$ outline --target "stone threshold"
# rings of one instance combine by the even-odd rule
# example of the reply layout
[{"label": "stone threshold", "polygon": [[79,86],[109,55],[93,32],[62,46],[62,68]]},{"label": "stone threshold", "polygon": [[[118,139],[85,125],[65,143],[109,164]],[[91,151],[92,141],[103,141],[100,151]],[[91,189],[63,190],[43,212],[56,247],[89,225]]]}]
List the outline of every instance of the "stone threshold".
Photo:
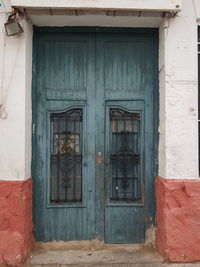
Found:
[{"label": "stone threshold", "polygon": [[124,267],[133,266],[155,266],[159,263],[160,264],[163,260],[156,251],[152,244],[144,245],[120,245],[113,245],[105,244],[97,240],[90,241],[83,241],[61,242],[63,241],[45,243],[39,242],[35,243],[34,248],[25,264],[24,263],[23,267],[37,267],[41,266],[56,267],[61,267],[68,266],[73,267],[78,266],[82,267],[105,266],[111,266],[116,267],[120,266]]}]

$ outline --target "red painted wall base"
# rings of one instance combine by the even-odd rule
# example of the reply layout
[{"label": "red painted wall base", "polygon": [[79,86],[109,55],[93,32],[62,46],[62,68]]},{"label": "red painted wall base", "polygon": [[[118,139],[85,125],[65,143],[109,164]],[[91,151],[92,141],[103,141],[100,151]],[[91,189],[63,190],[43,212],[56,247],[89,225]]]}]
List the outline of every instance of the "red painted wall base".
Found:
[{"label": "red painted wall base", "polygon": [[25,259],[30,251],[33,245],[33,237],[32,232],[33,228],[32,219],[32,179],[29,179],[25,181],[0,181],[0,264],[7,264],[11,265],[18,266],[23,263]]},{"label": "red painted wall base", "polygon": [[157,210],[156,214],[157,226],[157,233],[156,240],[157,248],[161,255],[172,262],[191,262],[200,261],[200,180],[184,180],[162,179],[161,177],[157,177],[156,184],[156,196]]},{"label": "red painted wall base", "polygon": [[[157,209],[156,213],[157,227],[157,233],[156,240],[157,248],[161,255],[172,262],[191,262],[200,261],[200,180],[181,180],[163,179],[157,176],[156,183],[156,197]],[[0,264],[6,264],[18,266],[22,264],[29,253],[33,245],[33,237],[32,232],[33,228],[32,219],[32,179],[24,181],[0,181]]]}]

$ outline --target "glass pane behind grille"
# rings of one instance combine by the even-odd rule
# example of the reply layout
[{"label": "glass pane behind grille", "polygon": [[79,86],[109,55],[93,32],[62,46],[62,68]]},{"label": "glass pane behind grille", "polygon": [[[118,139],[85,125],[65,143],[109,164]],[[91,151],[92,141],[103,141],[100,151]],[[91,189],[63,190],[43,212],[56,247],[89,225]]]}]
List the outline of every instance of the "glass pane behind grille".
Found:
[{"label": "glass pane behind grille", "polygon": [[140,113],[133,113],[129,112],[119,109],[110,109],[111,138],[110,149],[111,153],[110,154],[111,171],[110,192],[110,201],[118,201],[133,202],[141,200],[141,192],[140,169]]},{"label": "glass pane behind grille", "polygon": [[50,195],[50,199],[51,203],[59,203],[82,202],[82,109],[72,109],[68,111],[61,113],[53,113],[50,118],[51,124],[51,176]]}]

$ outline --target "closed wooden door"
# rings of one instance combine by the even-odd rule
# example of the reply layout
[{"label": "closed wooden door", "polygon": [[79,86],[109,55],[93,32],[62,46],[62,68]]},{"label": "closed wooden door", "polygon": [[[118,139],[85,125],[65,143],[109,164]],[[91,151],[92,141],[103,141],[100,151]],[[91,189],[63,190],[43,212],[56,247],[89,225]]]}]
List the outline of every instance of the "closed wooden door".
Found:
[{"label": "closed wooden door", "polygon": [[33,172],[34,186],[34,218],[36,239],[42,241],[65,240],[88,240],[97,238],[108,243],[143,243],[145,238],[145,230],[153,220],[154,204],[153,186],[155,154],[155,141],[154,128],[156,124],[154,116],[155,108],[154,104],[156,83],[156,43],[155,32],[102,32],[97,29],[93,32],[72,32],[68,28],[60,32],[57,28],[50,32],[45,29],[37,28],[34,36],[33,99]]}]

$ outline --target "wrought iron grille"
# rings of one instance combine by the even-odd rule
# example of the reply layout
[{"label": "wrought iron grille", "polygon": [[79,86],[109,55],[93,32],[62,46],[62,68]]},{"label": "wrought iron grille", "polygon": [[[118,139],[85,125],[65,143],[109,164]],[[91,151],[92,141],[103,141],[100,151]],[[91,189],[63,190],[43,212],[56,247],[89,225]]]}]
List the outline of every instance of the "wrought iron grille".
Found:
[{"label": "wrought iron grille", "polygon": [[110,172],[111,172],[110,179],[111,179],[110,184],[111,192],[110,200],[114,201],[133,202],[141,200],[141,192],[140,169],[140,113],[133,113],[125,111],[121,109],[117,108],[118,109],[110,109],[111,138],[110,147],[110,163],[111,167]]},{"label": "wrought iron grille", "polygon": [[51,127],[51,172],[50,201],[53,203],[57,203],[82,202],[82,126],[82,120],[83,113],[82,109],[78,108],[76,109],[72,109],[66,112],[60,113],[52,113],[50,117]]}]

